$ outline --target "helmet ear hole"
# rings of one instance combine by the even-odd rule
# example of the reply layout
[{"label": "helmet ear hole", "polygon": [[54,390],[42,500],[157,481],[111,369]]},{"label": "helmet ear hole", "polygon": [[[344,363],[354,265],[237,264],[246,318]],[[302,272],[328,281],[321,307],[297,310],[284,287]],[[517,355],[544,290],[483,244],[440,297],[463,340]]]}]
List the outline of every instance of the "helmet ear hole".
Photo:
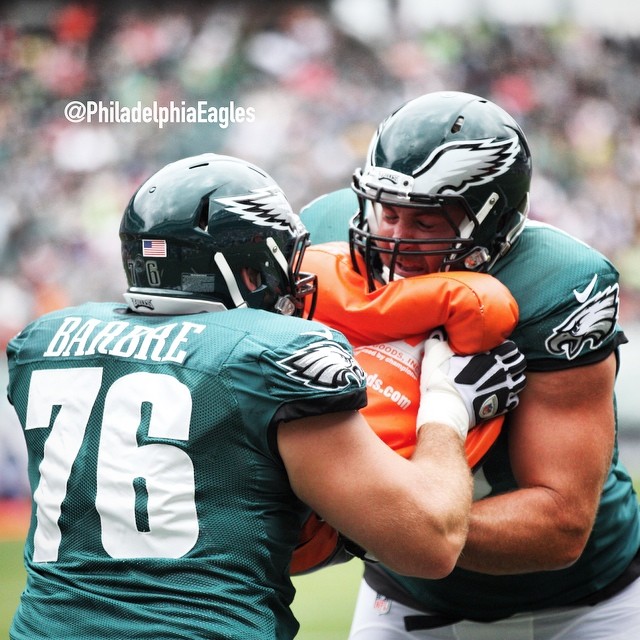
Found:
[{"label": "helmet ear hole", "polygon": [[197,226],[204,231],[207,231],[209,222],[209,198],[203,198],[200,208],[198,219]]},{"label": "helmet ear hole", "polygon": [[451,133],[455,134],[456,133],[457,133],[461,130],[465,120],[464,116],[460,115],[455,121],[451,128]]},{"label": "helmet ear hole", "polygon": [[242,281],[245,286],[251,293],[260,287],[262,283],[262,279],[261,275],[259,271],[251,267],[243,267],[240,273]]}]

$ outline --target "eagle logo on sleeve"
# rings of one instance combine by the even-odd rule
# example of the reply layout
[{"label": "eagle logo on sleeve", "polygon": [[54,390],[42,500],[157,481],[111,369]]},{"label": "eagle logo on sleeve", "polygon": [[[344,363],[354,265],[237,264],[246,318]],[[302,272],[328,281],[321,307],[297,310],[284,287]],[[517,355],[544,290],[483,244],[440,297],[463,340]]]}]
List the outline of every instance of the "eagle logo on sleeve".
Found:
[{"label": "eagle logo on sleeve", "polygon": [[619,302],[619,285],[615,284],[608,287],[585,302],[563,322],[554,328],[551,336],[547,339],[545,344],[548,351],[554,355],[563,355],[570,360],[575,359],[588,344],[592,350],[601,346],[607,337],[611,335],[615,328],[618,316]]},{"label": "eagle logo on sleeve", "polygon": [[343,389],[354,383],[359,386],[363,385],[366,378],[364,372],[352,355],[339,344],[330,338],[326,338],[315,341],[296,351],[288,357],[277,362],[284,369],[289,377],[302,383],[306,386],[321,390],[338,390]]}]

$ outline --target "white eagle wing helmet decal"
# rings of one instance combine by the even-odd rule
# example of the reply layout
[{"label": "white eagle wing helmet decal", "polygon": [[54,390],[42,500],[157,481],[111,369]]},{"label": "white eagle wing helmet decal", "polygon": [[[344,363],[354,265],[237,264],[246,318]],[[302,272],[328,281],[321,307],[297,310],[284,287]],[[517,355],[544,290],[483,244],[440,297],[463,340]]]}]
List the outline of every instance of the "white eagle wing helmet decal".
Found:
[{"label": "white eagle wing helmet decal", "polygon": [[491,138],[461,142],[449,142],[434,149],[423,164],[414,173],[414,190],[417,186],[420,192],[435,194],[462,194],[469,187],[482,185],[507,172],[520,152],[520,144],[518,136],[507,139],[499,140]]},{"label": "white eagle wing helmet decal", "polygon": [[268,226],[278,230],[288,230],[295,231],[299,230],[300,224],[298,217],[294,215],[290,205],[281,189],[276,185],[255,189],[246,194],[214,199],[230,211],[252,223],[261,226]]},{"label": "white eagle wing helmet decal", "polygon": [[362,385],[365,379],[364,371],[350,353],[339,344],[333,340],[330,333],[311,332],[307,335],[318,335],[322,338],[313,342],[296,351],[288,357],[278,361],[278,365],[287,372],[287,376],[312,388],[322,390],[332,389],[337,390],[343,389],[352,384]]}]

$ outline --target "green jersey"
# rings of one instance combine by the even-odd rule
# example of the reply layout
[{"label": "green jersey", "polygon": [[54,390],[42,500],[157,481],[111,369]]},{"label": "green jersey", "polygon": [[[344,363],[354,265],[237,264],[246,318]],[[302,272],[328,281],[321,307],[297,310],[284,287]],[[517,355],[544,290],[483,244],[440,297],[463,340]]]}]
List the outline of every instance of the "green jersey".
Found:
[{"label": "green jersey", "polygon": [[[577,367],[605,359],[626,340],[617,322],[619,301],[618,273],[609,261],[598,252],[565,233],[548,225],[529,221],[513,249],[496,263],[491,274],[508,287],[519,306],[519,322],[511,337],[526,357],[529,371],[549,371]],[[437,581],[403,577],[379,566],[367,565],[364,578],[378,592],[415,608],[457,618],[489,620],[535,609],[566,606],[593,596],[616,580],[630,565],[640,546],[640,518],[637,499],[628,472],[620,461],[617,442],[591,536],[580,560],[563,570],[508,576],[495,576],[457,569],[447,578]],[[343,189],[310,203],[300,214],[315,244],[335,240],[347,240],[348,219],[358,211],[356,197],[350,189]],[[477,497],[508,492],[517,488],[508,457],[509,416],[502,432],[475,476]]]},{"label": "green jersey", "polygon": [[34,506],[25,552],[27,583],[11,628],[12,640],[123,638],[158,640],[171,638],[282,639],[295,637],[298,627],[289,607],[295,593],[287,572],[292,552],[309,509],[292,492],[276,444],[276,425],[281,421],[362,407],[366,401],[364,376],[343,336],[317,323],[252,309],[179,316],[144,316],[128,312],[122,305],[91,303],[46,315],[30,325],[8,344],[9,396],[23,427],[29,455],[28,467]]}]

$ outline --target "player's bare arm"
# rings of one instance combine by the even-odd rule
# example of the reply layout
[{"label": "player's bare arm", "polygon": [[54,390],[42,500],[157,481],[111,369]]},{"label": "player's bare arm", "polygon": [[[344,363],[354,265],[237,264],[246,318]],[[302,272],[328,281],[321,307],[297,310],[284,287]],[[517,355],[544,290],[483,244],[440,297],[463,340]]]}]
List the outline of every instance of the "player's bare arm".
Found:
[{"label": "player's bare arm", "polygon": [[399,572],[429,578],[439,578],[448,574],[454,567],[465,540],[471,496],[471,478],[464,454],[463,441],[453,429],[447,425],[429,424],[421,429],[418,445],[412,460],[408,461],[389,449],[373,432],[363,418],[356,413],[340,413],[281,424],[278,430],[278,445],[293,488],[297,495],[338,530],[362,546],[378,559]]},{"label": "player's bare arm", "polygon": [[576,561],[586,544],[597,510],[604,480],[611,461],[614,439],[614,422],[612,398],[615,370],[615,355],[610,355],[607,359],[597,364],[555,372],[527,374],[528,386],[521,396],[519,408],[510,425],[510,453],[513,470],[520,487],[518,491],[478,501],[472,507],[471,530],[459,567],[494,574],[508,574],[564,568]]}]

